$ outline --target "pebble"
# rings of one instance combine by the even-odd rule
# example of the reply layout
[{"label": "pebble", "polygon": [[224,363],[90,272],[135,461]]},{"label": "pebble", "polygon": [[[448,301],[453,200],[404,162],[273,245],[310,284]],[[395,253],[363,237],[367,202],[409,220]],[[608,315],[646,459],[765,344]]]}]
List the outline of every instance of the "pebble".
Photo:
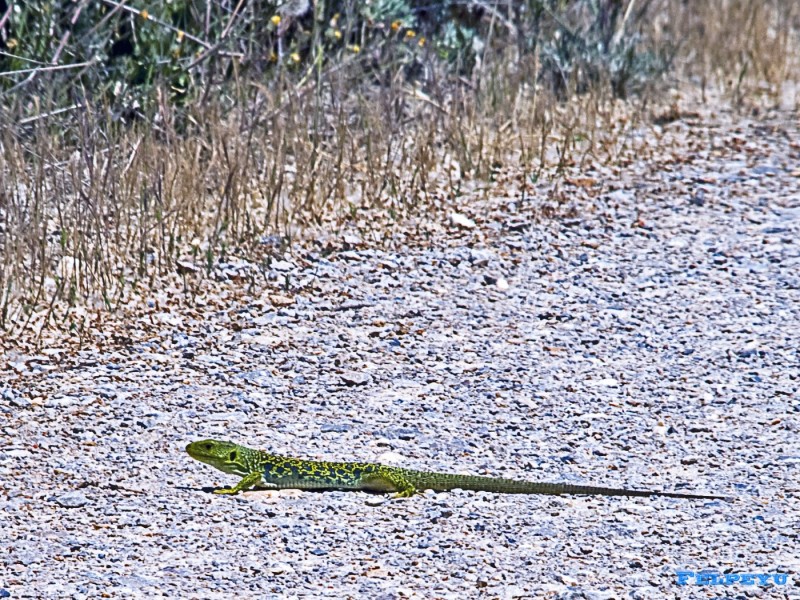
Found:
[{"label": "pebble", "polygon": [[342,374],[341,377],[342,382],[347,386],[363,386],[369,383],[371,379],[369,375],[364,373],[352,372],[347,372],[349,373]]},{"label": "pebble", "polygon": [[79,508],[89,504],[89,500],[82,492],[73,491],[54,497],[54,501],[59,505],[65,508]]},{"label": "pebble", "polygon": [[475,221],[460,213],[454,212],[450,216],[450,220],[452,224],[465,229],[472,229],[477,226]]}]

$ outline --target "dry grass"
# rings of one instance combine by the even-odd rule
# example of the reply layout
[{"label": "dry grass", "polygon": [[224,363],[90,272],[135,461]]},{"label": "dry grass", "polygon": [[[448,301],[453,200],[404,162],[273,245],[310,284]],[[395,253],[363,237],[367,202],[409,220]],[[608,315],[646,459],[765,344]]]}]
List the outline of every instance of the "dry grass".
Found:
[{"label": "dry grass", "polygon": [[[789,87],[794,88],[798,81],[798,31],[800,27],[800,4],[787,0],[768,0],[761,2],[746,0],[716,0],[694,11],[672,11],[678,31],[685,33],[680,72],[700,83],[704,90],[709,86],[718,86],[730,99],[735,107],[746,102],[758,103],[763,99],[770,105],[793,109],[783,97]],[[794,91],[791,101],[796,102]]]},{"label": "dry grass", "polygon": [[[240,79],[230,91],[178,113],[163,99],[153,122],[124,126],[110,118],[109,112],[83,105],[53,117],[42,107],[36,119],[3,128],[0,158],[0,327],[9,337],[53,327],[79,334],[93,308],[113,310],[177,273],[209,274],[218,263],[239,257],[267,271],[270,259],[298,238],[320,230],[334,233],[370,211],[381,210],[383,228],[417,214],[431,219],[471,181],[490,179],[498,169],[516,169],[532,179],[586,162],[614,164],[632,129],[641,125],[651,97],[646,93],[622,105],[602,82],[584,93],[560,99],[535,85],[540,67],[539,56],[520,56],[514,47],[486,50],[481,68],[467,81],[432,68],[422,87],[398,75],[381,85],[363,81],[361,58],[323,71],[301,85],[287,80],[268,86]],[[675,75],[696,84],[722,87],[734,104],[786,102],[788,85],[797,85],[800,9],[794,1],[716,0],[688,9],[678,0],[651,2],[653,38],[683,34]]]}]

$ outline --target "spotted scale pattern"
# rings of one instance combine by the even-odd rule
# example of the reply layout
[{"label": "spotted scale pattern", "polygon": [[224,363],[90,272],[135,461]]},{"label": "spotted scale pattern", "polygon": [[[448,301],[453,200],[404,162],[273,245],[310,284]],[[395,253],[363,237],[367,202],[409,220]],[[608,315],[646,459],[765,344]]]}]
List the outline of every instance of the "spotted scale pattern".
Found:
[{"label": "spotted scale pattern", "polygon": [[254,487],[306,489],[351,489],[380,492],[396,492],[397,497],[407,497],[427,489],[442,491],[462,489],[502,493],[531,494],[569,494],[619,496],[660,496],[690,499],[727,499],[720,496],[576,485],[560,483],[548,483],[412,470],[373,463],[316,461],[281,456],[223,441],[203,440],[189,444],[186,448],[189,455],[226,473],[243,477],[234,488],[214,490],[217,494],[234,494]]}]

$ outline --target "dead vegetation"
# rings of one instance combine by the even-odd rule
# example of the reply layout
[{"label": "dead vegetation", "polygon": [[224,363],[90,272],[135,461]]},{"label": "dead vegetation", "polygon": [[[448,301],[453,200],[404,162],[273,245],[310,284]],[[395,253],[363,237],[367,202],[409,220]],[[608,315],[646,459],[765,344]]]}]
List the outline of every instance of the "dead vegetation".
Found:
[{"label": "dead vegetation", "polygon": [[[593,62],[540,43],[527,52],[505,2],[481,4],[480,18],[486,34],[468,69],[445,60],[416,40],[413,60],[398,60],[387,41],[378,54],[345,47],[329,61],[309,53],[302,68],[281,70],[264,79],[263,73],[237,72],[234,58],[228,78],[211,81],[194,97],[176,102],[170,82],[153,85],[150,108],[124,117],[112,102],[98,102],[78,88],[58,95],[49,87],[65,83],[58,72],[44,67],[28,85],[24,73],[5,90],[0,160],[0,324],[6,338],[40,333],[48,327],[79,336],[93,313],[115,310],[178,276],[188,292],[220,264],[235,259],[254,264],[254,277],[266,276],[270,262],[297,241],[325,232],[333,236],[347,228],[388,230],[412,216],[435,220],[476,181],[491,181],[500,172],[515,172],[520,181],[534,182],[586,164],[615,164],[636,129],[652,126],[654,113],[680,118],[680,109],[665,89],[698,89],[722,96],[734,109],[797,108],[800,7],[795,1],[715,0],[703,2],[605,2],[616,9],[608,44],[620,44],[620,36],[640,36],[627,52],[667,60],[666,77],[658,77],[641,64],[592,71]],[[559,55],[577,61],[557,68],[553,62]]]}]

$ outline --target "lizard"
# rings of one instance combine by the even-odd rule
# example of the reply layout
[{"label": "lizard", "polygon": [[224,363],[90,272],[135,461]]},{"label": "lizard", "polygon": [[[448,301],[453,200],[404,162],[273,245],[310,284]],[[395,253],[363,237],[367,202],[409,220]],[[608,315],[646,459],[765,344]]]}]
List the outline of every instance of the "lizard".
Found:
[{"label": "lizard", "polygon": [[414,470],[368,462],[337,462],[308,460],[277,455],[225,441],[209,439],[189,443],[185,450],[192,458],[212,466],[225,473],[242,477],[236,485],[230,488],[214,489],[215,494],[236,494],[254,487],[278,489],[325,490],[359,490],[382,493],[395,492],[395,498],[407,498],[428,489],[443,491],[458,489],[503,493],[563,495],[561,494],[641,497],[656,496],[688,499],[729,500],[723,496],[647,490],[638,490],[558,483],[550,483]]}]

